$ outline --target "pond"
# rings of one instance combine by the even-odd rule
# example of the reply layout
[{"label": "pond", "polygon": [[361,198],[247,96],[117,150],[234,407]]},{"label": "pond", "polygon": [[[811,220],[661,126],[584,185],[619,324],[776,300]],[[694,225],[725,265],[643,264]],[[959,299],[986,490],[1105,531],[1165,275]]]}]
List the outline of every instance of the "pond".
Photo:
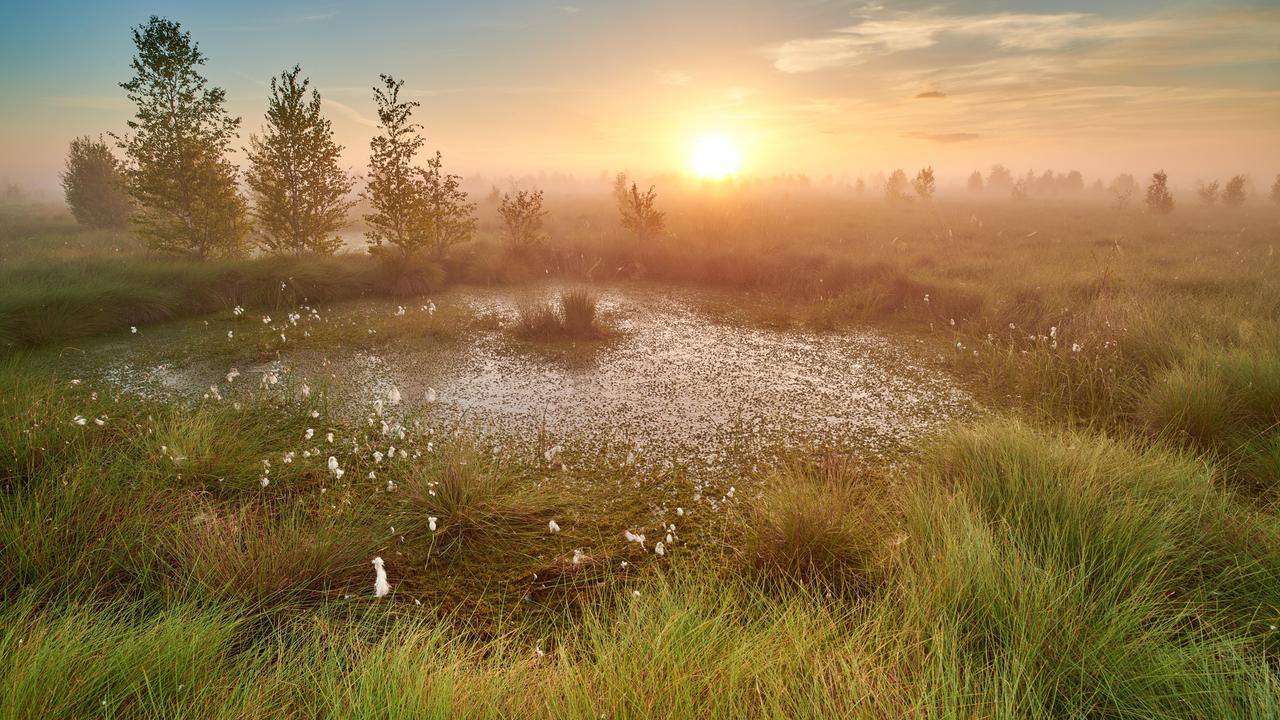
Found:
[{"label": "pond", "polygon": [[[593,286],[602,316],[617,332],[611,339],[592,343],[543,345],[515,340],[509,331],[519,303],[555,297],[562,287],[551,284],[522,289],[460,287],[431,298],[432,307],[482,319],[454,338],[371,341],[426,312],[423,299],[403,309],[394,301],[367,301],[302,311],[287,318],[232,317],[231,311],[205,319],[178,321],[103,340],[70,357],[79,370],[145,395],[202,398],[214,386],[221,395],[232,390],[225,377],[236,366],[241,387],[260,387],[262,378],[284,378],[279,387],[306,385],[325,391],[331,406],[356,416],[380,411],[415,414],[445,427],[551,442],[578,440],[619,443],[650,453],[694,450],[711,458],[740,442],[835,445],[876,454],[898,447],[973,411],[973,399],[924,357],[924,343],[868,328],[830,332],[767,329],[728,320],[741,296],[725,292],[637,284]],[[280,330],[280,347],[266,354],[237,354],[226,346]],[[322,326],[345,335],[340,346],[293,340]],[[393,387],[401,401],[393,407],[390,399]]]}]

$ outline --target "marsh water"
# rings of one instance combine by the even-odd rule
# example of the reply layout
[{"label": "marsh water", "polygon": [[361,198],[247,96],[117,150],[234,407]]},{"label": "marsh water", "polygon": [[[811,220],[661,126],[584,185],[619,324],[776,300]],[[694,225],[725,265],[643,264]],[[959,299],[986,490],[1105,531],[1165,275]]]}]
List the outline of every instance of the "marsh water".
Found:
[{"label": "marsh water", "polygon": [[[202,399],[214,388],[221,394],[240,388],[297,388],[303,383],[326,395],[331,408],[357,415],[382,411],[414,414],[445,426],[529,438],[608,440],[645,450],[693,447],[712,455],[743,439],[832,444],[878,452],[918,438],[971,411],[973,400],[943,372],[926,361],[922,342],[869,329],[835,332],[767,329],[728,319],[740,298],[729,293],[642,285],[596,286],[600,314],[614,330],[613,337],[599,342],[540,344],[514,340],[510,331],[520,303],[553,297],[561,288],[547,284],[530,289],[455,288],[430,298],[442,314],[451,309],[485,322],[472,322],[456,338],[361,343],[425,310],[416,301],[402,311],[395,301],[363,301],[322,308],[287,327],[276,317],[253,332],[302,335],[306,323],[340,325],[353,340],[339,345],[283,341],[271,353],[237,357],[224,349],[257,325],[226,313],[211,318],[177,321],[106,339],[69,356],[78,371],[144,395]],[[240,377],[232,384],[226,380],[230,367],[236,367]],[[390,403],[393,387],[401,402]]]}]

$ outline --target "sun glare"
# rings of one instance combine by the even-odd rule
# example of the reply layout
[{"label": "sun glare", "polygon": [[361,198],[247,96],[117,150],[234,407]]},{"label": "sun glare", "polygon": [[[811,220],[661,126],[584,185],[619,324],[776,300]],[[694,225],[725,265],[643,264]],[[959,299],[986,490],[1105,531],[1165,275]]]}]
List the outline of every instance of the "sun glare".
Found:
[{"label": "sun glare", "polygon": [[691,161],[693,171],[698,177],[714,180],[719,180],[735,173],[739,168],[740,160],[737,150],[731,141],[723,136],[709,136],[701,139],[694,145]]}]

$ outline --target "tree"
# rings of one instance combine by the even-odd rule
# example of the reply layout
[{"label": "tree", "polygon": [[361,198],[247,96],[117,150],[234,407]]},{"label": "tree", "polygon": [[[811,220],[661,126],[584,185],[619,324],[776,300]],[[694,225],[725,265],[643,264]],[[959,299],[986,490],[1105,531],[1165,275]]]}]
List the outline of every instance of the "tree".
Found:
[{"label": "tree", "polygon": [[1246,179],[1244,175],[1236,175],[1228,181],[1223,191],[1222,198],[1224,205],[1232,207],[1240,207],[1245,201],[1246,196],[1245,189]]},{"label": "tree", "polygon": [[526,250],[538,244],[542,237],[541,229],[547,212],[543,207],[543,190],[528,191],[520,190],[515,195],[503,194],[499,211],[507,230],[511,246],[518,251]]},{"label": "tree", "polygon": [[900,168],[893,172],[885,183],[884,188],[886,199],[890,202],[905,202],[909,199],[906,194],[906,190],[908,183],[906,175]]},{"label": "tree", "polygon": [[128,226],[131,210],[129,199],[122,186],[121,164],[105,141],[84,136],[72,140],[66,162],[66,170],[60,175],[67,203],[78,223],[95,228],[119,229]]},{"label": "tree", "polygon": [[991,190],[1006,190],[1012,188],[1014,182],[1012,173],[1007,167],[997,164],[992,166],[988,174],[987,185]]},{"label": "tree", "polygon": [[665,216],[663,212],[656,209],[656,192],[652,185],[647,192],[641,193],[635,183],[631,183],[630,189],[620,193],[617,184],[618,178],[625,182],[626,174],[621,172],[615,180],[614,194],[617,201],[623,227],[635,234],[638,240],[644,242],[657,236],[665,227]]},{"label": "tree", "polygon": [[1132,197],[1138,191],[1138,185],[1133,175],[1126,173],[1122,173],[1116,177],[1111,184],[1110,190],[1115,199],[1115,208],[1122,211],[1126,209]]},{"label": "tree", "polygon": [[1210,207],[1216,205],[1219,198],[1220,188],[1220,183],[1215,180],[1207,184],[1202,182],[1197,185],[1197,193],[1202,204]]},{"label": "tree", "polygon": [[1278,174],[1271,189],[1270,197],[1275,204],[1280,205],[1280,174]]},{"label": "tree", "polygon": [[404,83],[384,74],[379,76],[384,86],[373,88],[382,133],[372,138],[367,187],[364,195],[371,204],[373,212],[364,216],[369,228],[365,233],[371,255],[385,251],[385,244],[395,245],[407,257],[421,248],[422,238],[417,235],[415,224],[421,202],[422,187],[412,161],[425,141],[416,133],[420,126],[411,121],[412,110],[420,104],[412,101],[401,102],[397,96]]},{"label": "tree", "polygon": [[147,24],[132,29],[137,53],[130,64],[135,74],[130,81],[120,84],[136,107],[135,117],[127,123],[131,133],[117,140],[126,155],[125,188],[136,204],[134,223],[140,235],[157,251],[184,254],[199,258],[241,253],[248,226],[245,217],[245,203],[236,186],[237,168],[226,159],[240,121],[226,113],[224,89],[211,86],[197,71],[206,59],[179,24],[153,15]]},{"label": "tree", "polygon": [[332,253],[342,245],[336,232],[347,225],[347,214],[355,202],[347,199],[355,181],[337,165],[343,148],[334,142],[330,122],[321,113],[321,97],[315,89],[308,94],[309,80],[300,76],[300,66],[271,79],[265,128],[261,137],[251,136],[247,154],[251,164],[245,179],[253,194],[253,211],[261,249],[275,254]]},{"label": "tree", "polygon": [[456,244],[470,240],[476,229],[475,204],[467,201],[467,193],[461,189],[461,176],[444,173],[442,169],[442,155],[438,150],[433,158],[428,160],[427,169],[418,171],[422,195],[415,223],[424,239],[424,245],[431,255],[438,257],[443,255],[446,249]]},{"label": "tree", "polygon": [[1029,196],[1029,186],[1030,182],[1026,179],[1019,179],[1011,185],[1010,194],[1011,199],[1018,202],[1026,201]]},{"label": "tree", "polygon": [[919,171],[916,177],[912,182],[912,186],[917,195],[924,201],[930,201],[934,195],[935,189],[935,179],[933,170],[930,166]]},{"label": "tree", "polygon": [[982,192],[984,188],[984,183],[982,175],[980,171],[975,170],[970,174],[967,184],[967,189],[971,192]]},{"label": "tree", "polygon": [[1150,213],[1159,214],[1169,214],[1173,209],[1174,201],[1167,185],[1167,174],[1161,170],[1153,173],[1151,182],[1147,189],[1146,196],[1146,204]]}]

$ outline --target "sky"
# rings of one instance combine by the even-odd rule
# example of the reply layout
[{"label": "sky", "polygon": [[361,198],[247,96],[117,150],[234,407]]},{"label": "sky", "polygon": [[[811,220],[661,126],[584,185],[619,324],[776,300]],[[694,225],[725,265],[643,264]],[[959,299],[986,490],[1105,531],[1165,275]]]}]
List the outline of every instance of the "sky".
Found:
[{"label": "sky", "polygon": [[321,92],[349,168],[363,170],[375,125],[371,88],[381,72],[404,79],[430,150],[441,149],[450,171],[494,178],[561,171],[589,181],[624,168],[639,176],[688,171],[691,147],[706,135],[724,136],[738,149],[746,175],[804,174],[842,178],[933,165],[943,184],[962,182],[971,170],[1002,162],[1018,172],[1079,169],[1089,178],[1166,168],[1175,185],[1247,172],[1262,187],[1280,170],[1280,2],[985,2],[852,2],[809,0],[419,2],[371,0],[364,2],[89,2],[5,0],[0,11],[0,179],[53,189],[71,137],[122,130],[132,110],[117,84],[130,78],[131,28],[156,13],[181,23],[208,57],[204,75],[227,91],[230,112],[243,118],[241,146],[261,127],[269,77],[297,63]]}]

